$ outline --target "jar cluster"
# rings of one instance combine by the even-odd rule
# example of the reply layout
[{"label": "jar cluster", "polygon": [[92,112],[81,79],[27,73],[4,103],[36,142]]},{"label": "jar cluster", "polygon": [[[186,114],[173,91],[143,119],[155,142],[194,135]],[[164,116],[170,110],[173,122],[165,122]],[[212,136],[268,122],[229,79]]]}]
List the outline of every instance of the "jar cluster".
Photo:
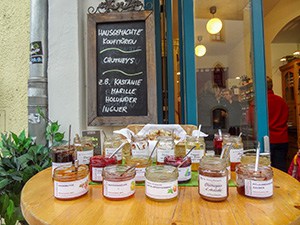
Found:
[{"label": "jar cluster", "polygon": [[214,147],[222,151],[209,156],[206,152],[205,140],[195,132],[191,135],[186,135],[185,139],[176,141],[171,131],[171,135],[159,136],[154,139],[149,139],[149,136],[131,135],[131,141],[115,134],[104,138],[101,155],[95,154],[93,139],[76,135],[73,145],[52,147],[52,175],[54,182],[54,197],[63,200],[78,198],[88,192],[89,182],[102,184],[102,193],[105,198],[112,200],[122,200],[134,196],[137,183],[145,186],[145,195],[150,199],[156,201],[169,201],[177,198],[179,193],[179,184],[191,181],[193,173],[198,180],[198,193],[204,200],[217,202],[224,201],[229,197],[228,184],[230,177],[231,171],[236,171],[237,192],[243,196],[258,198],[265,198],[273,195],[273,173],[270,166],[261,162],[258,169],[253,167],[254,163],[252,157],[250,161],[249,154],[244,154],[241,136],[215,136]]}]

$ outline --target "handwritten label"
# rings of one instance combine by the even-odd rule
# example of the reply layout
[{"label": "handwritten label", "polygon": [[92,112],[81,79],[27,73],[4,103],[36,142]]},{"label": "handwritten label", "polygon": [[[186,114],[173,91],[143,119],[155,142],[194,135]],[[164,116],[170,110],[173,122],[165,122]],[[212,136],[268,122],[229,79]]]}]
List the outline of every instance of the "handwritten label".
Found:
[{"label": "handwritten label", "polygon": [[147,106],[147,81],[146,58],[145,21],[132,21],[128,22],[106,23],[97,23],[97,79],[97,112],[98,116],[147,116],[148,109]]}]

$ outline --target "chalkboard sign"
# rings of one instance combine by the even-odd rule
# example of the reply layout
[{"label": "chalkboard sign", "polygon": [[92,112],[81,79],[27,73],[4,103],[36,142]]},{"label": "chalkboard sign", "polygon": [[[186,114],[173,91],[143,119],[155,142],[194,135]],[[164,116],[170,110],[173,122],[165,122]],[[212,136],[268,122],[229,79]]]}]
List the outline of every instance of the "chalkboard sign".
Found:
[{"label": "chalkboard sign", "polygon": [[88,119],[88,126],[107,125],[126,125],[132,123],[153,123],[157,122],[156,91],[155,53],[154,48],[155,44],[154,37],[154,24],[152,12],[146,11],[129,12],[88,15]]},{"label": "chalkboard sign", "polygon": [[133,22],[124,22],[104,24],[103,23],[97,24],[97,56],[98,92],[98,116],[147,116],[147,75],[146,66],[145,25],[144,21],[135,21]]}]

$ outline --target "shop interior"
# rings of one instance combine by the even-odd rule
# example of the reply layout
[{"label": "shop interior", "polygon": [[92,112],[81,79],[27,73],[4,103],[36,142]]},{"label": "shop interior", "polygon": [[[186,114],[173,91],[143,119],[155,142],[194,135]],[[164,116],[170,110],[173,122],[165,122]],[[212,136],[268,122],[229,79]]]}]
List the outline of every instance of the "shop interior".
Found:
[{"label": "shop interior", "polygon": [[[255,96],[252,67],[253,62],[250,0],[238,1],[227,0],[221,1],[213,1],[195,0],[194,5],[195,14],[194,23],[195,57],[197,86],[198,122],[206,133],[213,135],[219,128],[226,134],[233,126],[235,136],[242,132],[247,148],[253,148],[256,130],[254,125],[255,118],[249,114],[249,107],[253,102]],[[298,148],[300,128],[299,113],[300,100],[299,93],[299,54],[300,32],[300,15],[287,22],[277,34],[271,43],[271,74],[267,74],[272,77],[274,85],[273,89],[276,94],[283,96],[288,103],[290,112],[289,125],[290,146],[287,165]],[[180,56],[178,17],[177,13],[178,9],[177,1],[174,1],[172,18],[173,22],[172,31],[173,29],[174,88],[175,122],[179,124],[182,118],[181,96]],[[167,69],[167,35],[167,16],[164,10],[161,17],[162,43],[162,65],[164,77],[163,81],[164,105],[164,122],[168,122],[168,111]],[[234,122],[230,121],[229,108],[222,105],[222,101],[226,101],[226,95],[230,95],[230,100],[239,103],[239,107],[233,112]],[[206,23],[213,18],[219,18],[223,24],[219,32],[210,33]],[[265,17],[275,6],[279,0],[264,0],[263,11]],[[167,2],[163,0],[163,5]]]}]

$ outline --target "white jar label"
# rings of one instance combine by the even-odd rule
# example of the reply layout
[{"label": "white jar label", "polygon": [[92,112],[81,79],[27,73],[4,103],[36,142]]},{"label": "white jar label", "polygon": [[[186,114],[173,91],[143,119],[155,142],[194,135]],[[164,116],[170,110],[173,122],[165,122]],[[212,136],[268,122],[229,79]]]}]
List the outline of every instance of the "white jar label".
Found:
[{"label": "white jar label", "polygon": [[241,157],[243,153],[243,148],[239,148],[241,149],[231,149],[230,152],[230,162],[239,162],[241,161]]},{"label": "white jar label", "polygon": [[72,162],[57,163],[53,162],[52,163],[52,175],[53,177],[54,169],[60,166],[65,166],[69,167],[72,166]]},{"label": "white jar label", "polygon": [[128,197],[135,193],[135,181],[136,180],[132,179],[125,181],[108,181],[104,179],[103,182],[103,195],[106,197],[110,198],[114,198],[118,199],[119,198],[123,198]]},{"label": "white jar label", "polygon": [[273,194],[273,179],[272,179],[265,181],[258,181],[245,179],[245,195],[251,197],[263,198],[267,197],[271,197]]},{"label": "white jar label", "polygon": [[[110,157],[108,156],[112,156],[110,155],[117,149],[115,148],[106,148],[105,151],[105,156]],[[120,150],[116,153],[115,157],[116,155],[117,161],[123,160],[122,159],[122,150]]]},{"label": "white jar label", "polygon": [[101,182],[102,182],[102,173],[103,169],[102,167],[98,168],[100,167],[92,167],[92,181]]},{"label": "white jar label", "polygon": [[191,179],[191,166],[187,166],[189,167],[179,167],[178,170],[179,175],[178,180],[179,181],[186,181]]},{"label": "white jar label", "polygon": [[161,149],[157,149],[157,162],[162,163],[164,163],[164,158],[167,156],[174,156],[174,149],[169,150]]},{"label": "white jar label", "polygon": [[145,182],[145,193],[148,197],[156,199],[164,200],[165,199],[171,199],[178,196],[178,182],[177,180],[169,182],[153,182],[146,179]]},{"label": "white jar label", "polygon": [[215,198],[219,198],[226,197],[227,195],[227,184],[228,186],[227,176],[221,177],[211,177],[200,175],[199,176],[199,193],[202,195],[209,197]]},{"label": "white jar label", "polygon": [[[191,157],[191,158],[192,163],[199,163],[200,159],[204,156],[204,151],[205,153],[204,149],[198,150],[200,149],[195,149],[187,156]],[[186,154],[189,150],[190,152],[190,149],[186,149]]]},{"label": "white jar label", "polygon": [[145,168],[136,168],[136,173],[135,180],[139,182],[144,181],[145,181],[145,169],[147,168],[143,167]]},{"label": "white jar label", "polygon": [[89,151],[77,151],[77,157],[79,164],[89,164],[90,162],[90,158],[93,157],[93,152],[95,151],[91,150],[87,150]]},{"label": "white jar label", "polygon": [[54,196],[58,198],[66,199],[78,197],[88,192],[88,176],[86,176],[86,177],[80,180],[73,181],[67,182],[54,181]]}]

